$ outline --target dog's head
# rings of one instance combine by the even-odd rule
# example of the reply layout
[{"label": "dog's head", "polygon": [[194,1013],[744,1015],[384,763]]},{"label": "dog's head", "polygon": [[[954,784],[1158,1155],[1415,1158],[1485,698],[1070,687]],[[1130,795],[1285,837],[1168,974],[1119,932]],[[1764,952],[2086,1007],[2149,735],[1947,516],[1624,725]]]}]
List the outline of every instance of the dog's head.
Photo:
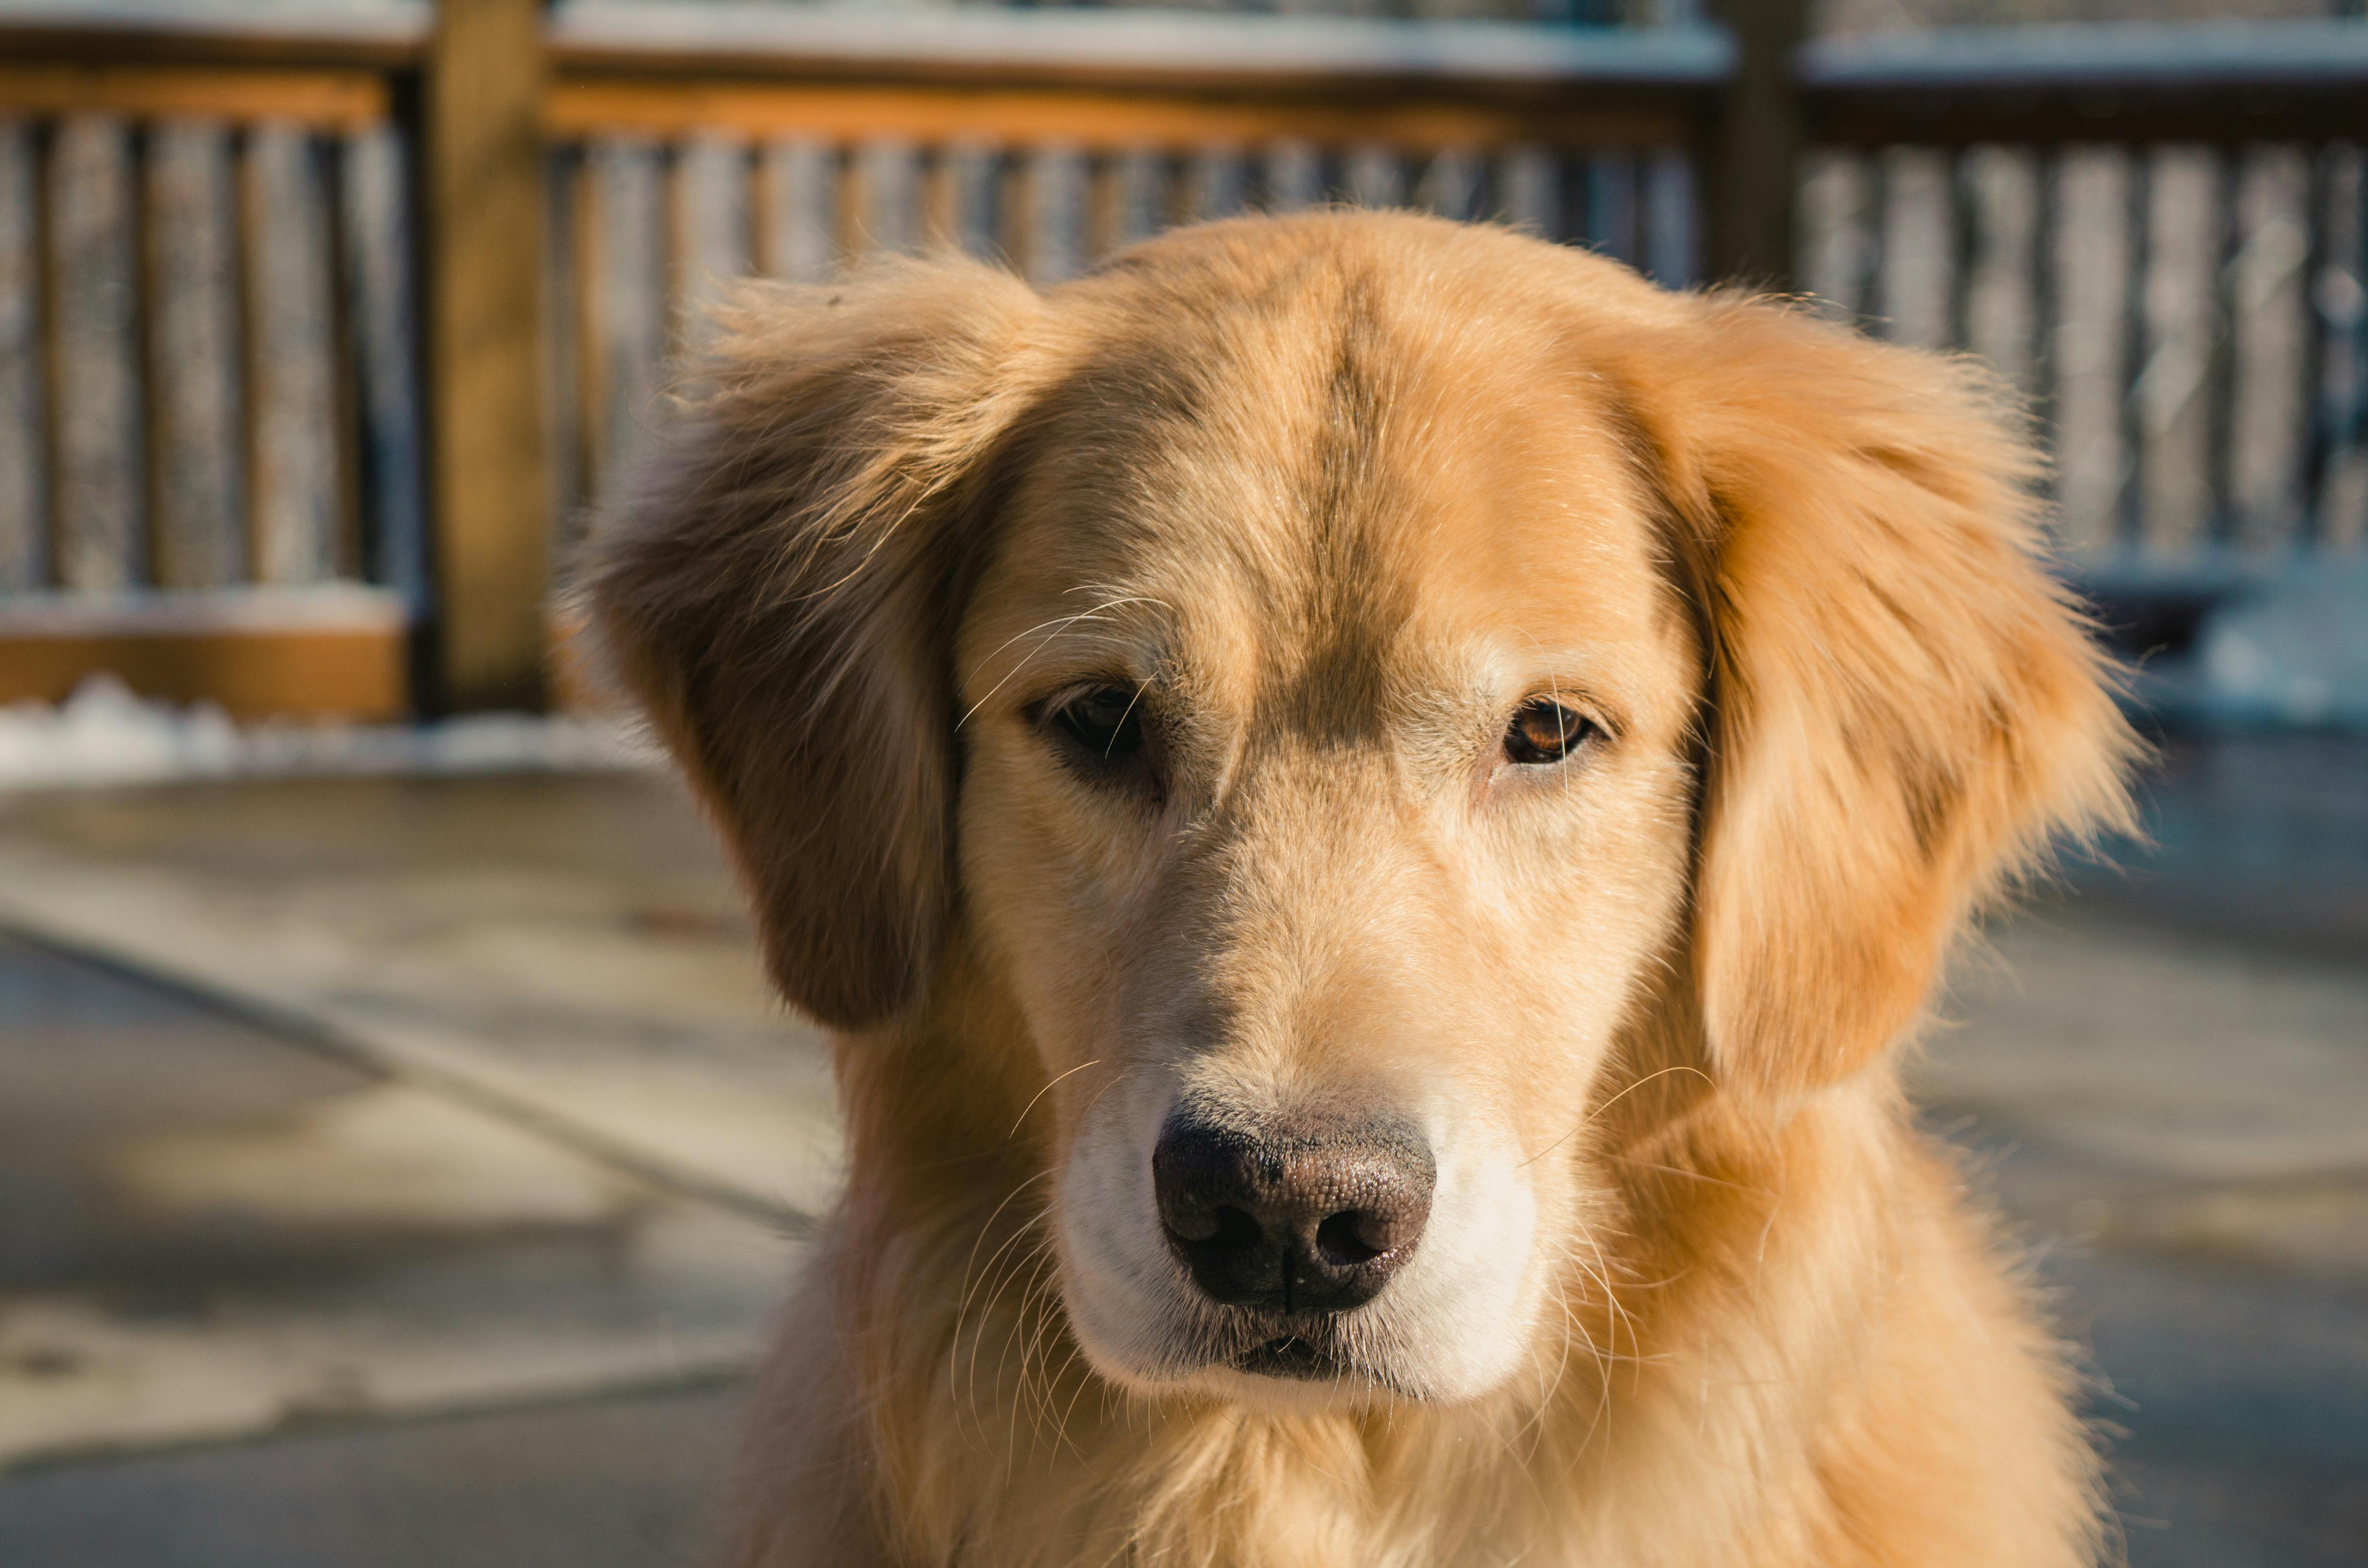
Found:
[{"label": "dog's head", "polygon": [[1156,240],[1046,293],[968,263],[897,264],[841,287],[744,294],[682,431],[613,515],[591,567],[588,599],[616,658],[723,824],[757,898],[770,965],[791,1000],[841,1031],[889,1033],[968,1006],[1025,1040],[1010,1087],[1047,1162],[1062,1301],[1092,1364],[1124,1386],[1273,1400],[1302,1391],[1451,1400],[1497,1387],[1521,1360],[1603,1187],[1600,1108],[1644,1071],[1633,1043],[1656,1017],[1691,1045],[1661,1068],[1778,1108],[1858,1075],[1917,1016],[1952,933],[2051,835],[2117,812],[2127,739],[2078,620],[2036,562],[2026,459],[1970,373],[1754,301],[1662,294],[1611,264],[1503,233],[1406,217],[1332,215],[1217,224]]}]

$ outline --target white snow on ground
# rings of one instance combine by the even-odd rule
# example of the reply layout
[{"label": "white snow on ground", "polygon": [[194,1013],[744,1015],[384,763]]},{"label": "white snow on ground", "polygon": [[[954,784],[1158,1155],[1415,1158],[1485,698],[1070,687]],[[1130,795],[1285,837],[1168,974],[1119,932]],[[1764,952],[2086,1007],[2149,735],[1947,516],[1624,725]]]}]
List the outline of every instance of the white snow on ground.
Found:
[{"label": "white snow on ground", "polygon": [[0,791],[66,786],[139,784],[198,779],[336,775],[442,775],[514,771],[598,771],[659,767],[663,756],[638,724],[623,719],[510,713],[471,716],[416,726],[279,722],[240,725],[211,703],[183,707],[140,698],[104,674],[84,681],[62,707],[28,701],[0,708]]}]

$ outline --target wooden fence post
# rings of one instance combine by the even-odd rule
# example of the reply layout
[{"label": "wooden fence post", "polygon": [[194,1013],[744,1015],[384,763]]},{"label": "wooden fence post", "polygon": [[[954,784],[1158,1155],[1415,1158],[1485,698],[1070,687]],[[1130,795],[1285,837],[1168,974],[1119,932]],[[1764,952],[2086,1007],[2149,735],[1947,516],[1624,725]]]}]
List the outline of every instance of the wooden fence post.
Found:
[{"label": "wooden fence post", "polygon": [[1794,213],[1799,161],[1808,140],[1801,97],[1793,74],[1793,56],[1808,32],[1809,0],[1725,0],[1720,11],[1736,43],[1736,62],[1712,139],[1709,175],[1709,257],[1713,278],[1781,290],[1792,288],[1794,267]]},{"label": "wooden fence post", "polygon": [[541,0],[438,0],[424,95],[426,164],[424,212],[431,480],[436,586],[434,665],[439,689],[425,695],[429,705],[448,710],[540,706],[544,699],[550,554],[540,345],[543,194],[539,113],[544,71]]}]

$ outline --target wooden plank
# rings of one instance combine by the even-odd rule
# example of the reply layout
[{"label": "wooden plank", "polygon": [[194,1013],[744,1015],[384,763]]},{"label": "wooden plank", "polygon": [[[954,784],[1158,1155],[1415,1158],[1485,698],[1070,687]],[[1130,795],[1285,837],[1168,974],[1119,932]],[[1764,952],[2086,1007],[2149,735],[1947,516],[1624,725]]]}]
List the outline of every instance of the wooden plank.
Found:
[{"label": "wooden plank", "polygon": [[342,232],[354,299],[369,575],[416,609],[425,605],[427,589],[426,485],[416,354],[416,312],[412,277],[416,233],[410,201],[410,155],[401,132],[388,123],[352,132],[346,146]]},{"label": "wooden plank", "polygon": [[405,641],[402,628],[248,630],[200,632],[23,634],[0,624],[0,703],[30,700],[59,703],[90,675],[110,673],[142,696],[181,703],[213,702],[241,720],[294,717],[378,722],[399,718],[406,711]]},{"label": "wooden plank", "polygon": [[1441,150],[1431,158],[1416,186],[1413,204],[1420,209],[1457,221],[1469,221],[1481,217],[1485,171],[1480,154],[1469,148],[1447,148]]},{"label": "wooden plank", "polygon": [[677,151],[673,171],[671,293],[676,319],[676,342],[687,344],[698,342],[707,312],[719,301],[723,283],[752,272],[750,150],[745,141],[723,134],[704,133],[689,139]]},{"label": "wooden plank", "polygon": [[1242,210],[1247,200],[1247,162],[1240,149],[1230,144],[1221,143],[1196,148],[1188,157],[1178,192],[1179,220],[1188,222],[1225,217]]},{"label": "wooden plank", "polygon": [[971,137],[940,147],[936,165],[944,241],[967,254],[986,260],[1000,260],[1004,254],[1000,240],[1002,226],[1001,201],[1005,156],[1003,150],[990,142]]},{"label": "wooden plank", "polygon": [[397,68],[416,64],[426,32],[425,7],[215,7],[166,0],[130,6],[118,0],[105,7],[83,6],[0,15],[0,60],[82,62],[110,66],[152,62],[183,69],[200,64],[213,68],[272,66],[284,69]]},{"label": "wooden plank", "polygon": [[846,201],[842,233],[843,250],[850,255],[875,250],[910,252],[918,248],[922,232],[922,189],[920,148],[908,137],[877,134],[853,150],[843,196]]},{"label": "wooden plank", "polygon": [[1641,208],[1637,159],[1632,152],[1623,149],[1593,153],[1585,159],[1583,233],[1588,245],[1631,266],[1641,265],[1643,258]]},{"label": "wooden plank", "polygon": [[[759,6],[675,0],[661,6],[568,6],[556,9],[549,38],[564,70],[688,73],[810,80],[1069,82],[1208,94],[1263,88],[1405,97],[1449,81],[1496,98],[1628,88],[1676,93],[1713,87],[1727,75],[1733,53],[1727,36],[1690,16],[1679,24],[1617,28],[1537,27],[1502,21],[1309,14],[1309,0],[1286,0],[1300,15],[1194,14],[1177,8],[963,6],[932,8],[923,17],[897,6]],[[1469,14],[1469,0],[1444,0],[1447,7]],[[1377,0],[1360,0],[1359,10],[1381,10]]]},{"label": "wooden plank", "polygon": [[82,114],[63,119],[56,132],[48,180],[50,296],[54,324],[50,346],[53,512],[58,582],[83,592],[115,592],[139,584],[144,574],[140,382],[134,272],[134,190],[127,126],[111,115]]},{"label": "wooden plank", "polygon": [[596,495],[605,492],[646,447],[654,424],[668,338],[663,149],[643,140],[619,138],[597,141],[589,152],[587,187],[592,200],[585,220],[594,230],[592,274],[587,279],[593,330],[586,343],[589,427],[586,432]]},{"label": "wooden plank", "polygon": [[158,67],[47,63],[0,64],[0,110],[31,114],[102,113],[134,119],[187,117],[236,121],[283,120],[317,127],[352,129],[387,118],[390,98],[384,74],[372,71],[293,71],[180,66]]},{"label": "wooden plank", "polygon": [[1932,148],[1895,147],[1882,154],[1885,228],[1878,241],[1884,262],[1877,280],[1879,294],[1873,308],[1886,324],[1886,337],[1927,349],[1942,347],[1948,329],[1949,203],[1945,156]]},{"label": "wooden plank", "polygon": [[553,550],[564,559],[579,542],[590,493],[584,444],[582,339],[578,327],[584,316],[581,268],[589,252],[583,234],[582,148],[560,145],[545,149],[542,340],[545,356],[546,457],[550,476]]},{"label": "wooden plank", "polygon": [[1027,186],[1025,241],[1019,258],[1025,277],[1040,284],[1057,282],[1083,271],[1087,260],[1088,165],[1085,154],[1074,146],[1053,145],[1030,149],[1022,158]]},{"label": "wooden plank", "polygon": [[762,136],[803,134],[846,142],[886,135],[936,142],[967,136],[1025,143],[1061,142],[1105,152],[1145,145],[1179,149],[1212,143],[1247,144],[1293,138],[1328,144],[1362,141],[1417,151],[1454,145],[1491,147],[1532,141],[1565,145],[1633,144],[1687,141],[1694,123],[1685,102],[1606,96],[1588,108],[1533,108],[1440,99],[1242,101],[1085,92],[762,84],[719,78],[647,79],[575,76],[555,83],[543,104],[543,124],[549,134],[565,139],[623,131],[674,137],[705,127]]},{"label": "wooden plank", "polygon": [[1866,31],[1818,39],[1799,49],[1795,74],[1813,89],[1941,93],[1963,90],[2024,94],[2051,90],[2099,95],[2137,89],[2224,93],[2241,88],[2289,93],[2317,87],[2368,89],[2368,34],[2352,21],[2330,17],[2170,22],[2040,24]]},{"label": "wooden plank", "polygon": [[[1647,273],[1665,287],[1684,289],[1701,280],[1702,261],[1700,201],[1693,160],[1684,147],[1656,148],[1645,160],[1644,264]],[[1791,256],[1789,220],[1783,236],[1787,264]]]},{"label": "wooden plank", "polygon": [[1348,199],[1355,205],[1372,208],[1394,208],[1404,204],[1406,198],[1404,163],[1396,148],[1368,142],[1349,147],[1344,159],[1344,176]]},{"label": "wooden plank", "polygon": [[1548,239],[1563,238],[1562,186],[1560,161],[1552,150],[1533,144],[1518,144],[1505,150],[1499,158],[1497,170],[1498,212],[1505,222]]},{"label": "wooden plank", "polygon": [[767,142],[759,151],[757,179],[757,263],[764,274],[803,284],[826,281],[837,265],[835,215],[837,203],[837,149],[814,137],[782,137]]},{"label": "wooden plank", "polygon": [[1316,205],[1324,199],[1324,162],[1322,149],[1305,139],[1283,138],[1269,142],[1264,150],[1265,182],[1268,210],[1275,211],[1293,211]]},{"label": "wooden plank", "polygon": [[2160,265],[2156,232],[2156,160],[2152,150],[2133,151],[2124,161],[2124,267],[2122,282],[2122,350],[2119,362],[2118,442],[2120,479],[2115,513],[2117,541],[2131,550],[2146,546],[2146,496],[2149,460],[2154,455],[2146,415],[2147,371],[2158,348],[2152,314],[2155,275]]},{"label": "wooden plank", "polygon": [[246,305],[250,344],[249,409],[252,463],[252,551],[256,581],[279,585],[329,581],[340,571],[338,474],[329,213],[317,153],[309,131],[290,123],[257,126],[248,139],[244,169],[248,212]]},{"label": "wooden plank", "polygon": [[[1709,264],[1713,276],[1788,290],[1795,254],[1794,194],[1802,156],[1808,143],[1807,119],[1793,70],[1793,58],[1809,33],[1809,0],[1726,0],[1722,11],[1736,37],[1736,59],[1708,146]],[[1658,261],[1653,271],[1668,280]]]},{"label": "wooden plank", "polygon": [[150,301],[151,499],[155,583],[166,588],[210,588],[241,581],[247,566],[240,387],[239,308],[232,148],[227,126],[210,120],[176,120],[158,127],[151,134],[146,163],[148,207],[146,270]]},{"label": "wooden plank", "polygon": [[1105,158],[1098,169],[1092,248],[1097,256],[1109,254],[1153,235],[1161,228],[1167,203],[1168,162],[1156,152],[1134,148]]},{"label": "wooden plank", "polygon": [[2248,87],[2224,94],[2166,96],[2132,92],[2058,99],[2048,95],[2005,93],[1991,95],[1812,93],[1804,96],[1813,135],[1820,143],[1871,148],[1907,141],[1934,145],[2112,143],[2130,145],[2177,142],[2321,141],[2368,137],[2368,89],[2276,91]]},{"label": "wooden plank", "polygon": [[436,531],[438,708],[536,707],[543,700],[550,522],[544,455],[541,328],[542,17],[538,0],[450,0],[437,7],[426,85],[428,348],[432,514]]},{"label": "wooden plank", "polygon": [[32,126],[21,120],[0,119],[0,593],[22,592],[41,585],[49,574],[44,481],[46,460],[43,423],[36,155]]}]

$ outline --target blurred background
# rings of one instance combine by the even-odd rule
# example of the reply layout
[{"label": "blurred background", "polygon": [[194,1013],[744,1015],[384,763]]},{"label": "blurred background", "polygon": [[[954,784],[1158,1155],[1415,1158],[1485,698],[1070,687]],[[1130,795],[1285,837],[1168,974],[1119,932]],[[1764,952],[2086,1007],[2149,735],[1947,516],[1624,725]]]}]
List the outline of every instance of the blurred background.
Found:
[{"label": "blurred background", "polygon": [[2054,453],[2062,563],[2140,670],[2130,700],[2162,751],[2146,789],[2149,835],[2075,868],[1964,960],[1915,1074],[1934,1128],[1970,1147],[2085,1352],[2126,1557],[2136,1568],[2368,1565],[2368,19],[2333,0],[1360,0],[1085,6],[692,0],[0,0],[0,1562],[15,1567],[697,1563],[711,1548],[742,1383],[767,1315],[835,1187],[835,1114],[816,1039],[766,998],[738,896],[677,780],[576,674],[560,587],[583,514],[665,419],[666,367],[719,277],[823,278],[870,248],[959,245],[1051,282],[1168,223],[1337,200],[1504,221],[1622,257],[1674,287],[1735,279],[1795,291],[1873,334],[1980,355],[2021,391]]}]

